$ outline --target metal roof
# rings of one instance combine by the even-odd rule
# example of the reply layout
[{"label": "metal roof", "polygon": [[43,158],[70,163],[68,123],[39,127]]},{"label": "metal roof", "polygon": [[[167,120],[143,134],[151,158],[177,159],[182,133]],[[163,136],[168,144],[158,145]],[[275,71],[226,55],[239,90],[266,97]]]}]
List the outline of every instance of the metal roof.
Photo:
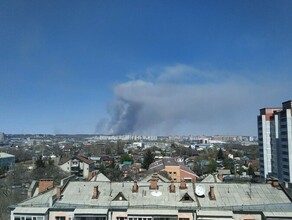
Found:
[{"label": "metal roof", "polygon": [[47,207],[40,207],[42,208],[38,207],[16,207],[14,210],[14,214],[21,214],[25,213],[30,214],[43,214],[47,213],[48,209]]}]

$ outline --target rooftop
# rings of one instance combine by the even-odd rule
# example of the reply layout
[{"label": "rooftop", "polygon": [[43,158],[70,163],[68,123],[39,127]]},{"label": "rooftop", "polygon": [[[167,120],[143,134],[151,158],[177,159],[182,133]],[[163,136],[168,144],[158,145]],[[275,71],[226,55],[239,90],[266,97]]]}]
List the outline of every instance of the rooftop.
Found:
[{"label": "rooftop", "polygon": [[[168,209],[172,207],[176,210],[229,210],[233,211],[239,210],[277,212],[284,212],[292,210],[292,203],[283,191],[279,188],[272,187],[270,184],[257,184],[213,183],[187,183],[186,188],[180,189],[181,183],[172,183],[157,182],[158,189],[150,189],[151,182],[138,182],[138,192],[132,192],[134,182],[113,182],[95,181],[93,182],[69,182],[62,192],[61,199],[55,199],[56,194],[56,190],[51,190],[45,193],[29,199],[19,204],[20,207],[37,207],[60,208],[87,208],[98,207],[104,209],[114,208],[135,209],[151,209],[155,208],[164,209]],[[202,195],[195,195],[195,190],[199,185],[202,190]],[[215,199],[210,199],[209,194],[211,187],[214,189]],[[97,198],[93,198],[94,189],[96,186],[99,193]],[[175,187],[174,192],[170,192],[170,187],[171,183]]]}]

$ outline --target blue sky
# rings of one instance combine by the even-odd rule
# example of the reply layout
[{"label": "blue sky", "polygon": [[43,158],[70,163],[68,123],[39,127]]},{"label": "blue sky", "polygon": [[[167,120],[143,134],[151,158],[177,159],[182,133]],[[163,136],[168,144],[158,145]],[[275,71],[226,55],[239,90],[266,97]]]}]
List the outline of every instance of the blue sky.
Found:
[{"label": "blue sky", "polygon": [[280,106],[282,102],[291,99],[292,40],[292,1],[286,1],[165,1],[23,1],[5,0],[0,2],[0,131],[7,133],[46,133],[50,134],[67,133],[143,134],[156,135],[181,134],[225,134],[256,135],[256,117],[261,107]]}]

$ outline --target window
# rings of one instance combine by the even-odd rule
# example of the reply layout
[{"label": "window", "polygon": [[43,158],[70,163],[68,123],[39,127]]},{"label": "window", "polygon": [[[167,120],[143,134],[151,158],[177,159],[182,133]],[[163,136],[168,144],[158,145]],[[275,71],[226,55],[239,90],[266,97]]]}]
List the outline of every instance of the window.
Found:
[{"label": "window", "polygon": [[66,220],[66,217],[64,216],[58,216],[54,219],[57,220]]},{"label": "window", "polygon": [[152,217],[146,216],[138,216],[140,217],[132,216],[134,217],[129,217],[128,220],[140,220],[138,219],[143,220],[152,220]]},{"label": "window", "polygon": [[14,220],[44,220],[44,217],[42,216],[16,216],[15,215]]},{"label": "window", "polygon": [[176,175],[176,172],[174,172],[174,175]]},{"label": "window", "polygon": [[162,216],[160,217],[155,217],[152,219],[157,220],[177,220],[177,217],[172,217],[164,216],[166,217]]},{"label": "window", "polygon": [[188,193],[185,193],[185,194],[180,201],[187,202],[192,202],[193,200]]},{"label": "window", "polygon": [[79,220],[106,220],[106,217],[77,217],[74,219]]}]

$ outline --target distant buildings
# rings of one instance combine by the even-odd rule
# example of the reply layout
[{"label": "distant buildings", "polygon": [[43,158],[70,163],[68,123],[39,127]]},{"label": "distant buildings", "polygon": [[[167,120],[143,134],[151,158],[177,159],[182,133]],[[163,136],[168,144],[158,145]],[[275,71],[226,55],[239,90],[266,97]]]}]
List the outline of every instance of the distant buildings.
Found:
[{"label": "distant buildings", "polygon": [[0,143],[4,142],[5,140],[5,134],[1,132],[0,133]]},{"label": "distant buildings", "polygon": [[278,178],[282,182],[292,182],[292,100],[281,103],[283,108],[266,108],[260,109],[260,114],[258,117],[258,138],[260,158],[260,175],[265,178],[270,177],[274,177]]}]

